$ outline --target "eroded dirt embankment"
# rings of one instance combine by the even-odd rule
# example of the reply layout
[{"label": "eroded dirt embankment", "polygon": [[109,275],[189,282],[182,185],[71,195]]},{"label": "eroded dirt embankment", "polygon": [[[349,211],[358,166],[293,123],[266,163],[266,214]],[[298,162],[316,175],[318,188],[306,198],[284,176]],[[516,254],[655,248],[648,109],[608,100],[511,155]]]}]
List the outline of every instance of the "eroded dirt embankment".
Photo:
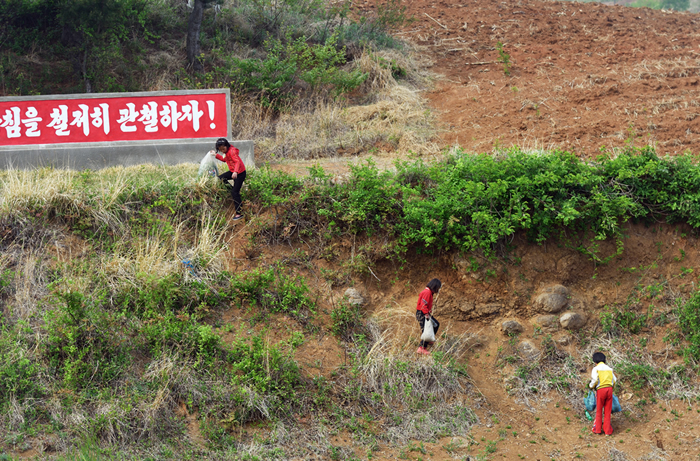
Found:
[{"label": "eroded dirt embankment", "polygon": [[[383,446],[371,459],[417,459],[430,453],[430,459],[507,459],[694,459],[700,452],[695,429],[700,423],[700,416],[692,389],[698,389],[697,377],[683,390],[671,388],[667,396],[685,398],[665,399],[656,394],[655,384],[637,389],[631,384],[640,377],[621,371],[628,363],[650,366],[649,370],[670,370],[684,362],[675,352],[680,349],[667,341],[667,334],[676,329],[674,308],[697,289],[700,248],[697,234],[685,226],[629,224],[624,227],[624,251],[606,264],[597,264],[574,248],[582,243],[577,237],[537,245],[518,234],[494,260],[451,253],[432,255],[410,254],[407,263],[378,262],[372,271],[337,284],[325,278],[329,271],[340,271],[364,241],[335,242],[335,258],[320,258],[301,271],[320,297],[322,313],[332,311],[349,285],[359,289],[367,301],[363,309],[366,318],[392,318],[387,334],[417,341],[418,331],[413,314],[418,294],[430,278],[439,277],[445,285],[436,300],[435,313],[448,337],[468,336],[464,359],[472,385],[466,397],[480,419],[467,438],[444,437],[433,443],[417,440],[406,446]],[[591,434],[589,423],[582,418],[582,390],[590,375],[590,352],[602,348],[610,356],[622,384],[618,389],[626,412],[614,416],[615,436],[607,438]],[[343,344],[326,335],[308,340],[296,356],[309,376],[324,376],[333,381],[348,359]],[[649,316],[646,325],[633,335],[627,331],[615,338],[603,333],[602,315],[617,310]],[[297,254],[294,247],[269,247],[253,261],[240,256],[239,270]],[[351,432],[340,432],[332,441],[342,447],[355,447],[357,455],[364,455]],[[282,338],[293,328],[292,321],[281,321],[273,334]],[[601,243],[598,256],[604,257],[615,252],[615,241]],[[503,331],[507,321],[516,321],[513,337]],[[567,384],[555,382],[565,368]],[[526,370],[530,366],[544,369],[542,375]],[[558,302],[547,299],[551,295],[562,294]],[[415,360],[433,360],[416,355]],[[526,374],[530,381],[517,380]]]}]

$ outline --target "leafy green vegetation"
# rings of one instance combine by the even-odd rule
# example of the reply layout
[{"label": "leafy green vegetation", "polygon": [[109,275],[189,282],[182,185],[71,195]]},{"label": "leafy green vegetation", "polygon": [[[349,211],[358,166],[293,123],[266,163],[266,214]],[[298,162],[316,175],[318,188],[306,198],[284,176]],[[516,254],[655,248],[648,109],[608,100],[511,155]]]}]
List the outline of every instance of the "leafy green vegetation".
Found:
[{"label": "leafy green vegetation", "polygon": [[173,0],[11,0],[0,4],[0,43],[4,44],[0,58],[0,92],[9,95],[135,91],[164,83],[173,89],[212,87],[229,87],[237,94],[248,94],[258,99],[263,106],[281,110],[301,94],[337,96],[355,89],[368,76],[357,69],[344,70],[345,62],[361,55],[363,49],[398,48],[401,44],[389,35],[390,31],[409,21],[401,0],[390,0],[373,15],[362,14],[356,22],[351,2],[329,3],[316,0],[285,0],[277,2],[250,0],[236,3],[205,1],[194,73],[176,45],[187,37],[191,12],[184,2]]},{"label": "leafy green vegetation", "polygon": [[691,359],[697,362],[700,361],[700,291],[698,291],[686,302],[679,308],[679,326],[681,331],[685,336],[688,341],[688,345],[683,352],[687,359]]},{"label": "leafy green vegetation", "polygon": [[[532,154],[513,149],[496,156],[458,154],[429,165],[418,162],[398,163],[396,172],[381,171],[370,163],[354,167],[348,182],[334,184],[320,168],[312,169],[310,181],[294,195],[276,196],[278,215],[274,223],[259,232],[274,239],[289,238],[282,233],[292,224],[300,235],[316,235],[322,242],[338,235],[363,233],[370,236],[380,233],[394,238],[384,246],[372,248],[373,254],[394,254],[414,245],[431,249],[493,252],[499,242],[519,231],[525,232],[532,241],[541,242],[556,235],[597,262],[606,262],[623,250],[622,224],[629,220],[665,220],[669,222],[686,222],[696,228],[700,226],[700,169],[689,156],[663,160],[649,147],[629,150],[614,157],[603,157],[594,163],[587,163],[566,152]],[[598,242],[615,237],[618,246],[613,254],[599,255]]]},{"label": "leafy green vegetation", "polygon": [[[207,443],[206,456],[237,457],[244,441],[239,432],[253,423],[265,430],[264,440],[252,440],[262,458],[303,456],[303,452],[280,452],[280,444],[298,429],[299,415],[317,414],[319,453],[348,455],[321,434],[344,431],[370,452],[382,443],[463,435],[476,420],[466,400],[470,387],[463,357],[469,339],[442,332],[429,360],[419,361],[406,348],[411,338],[394,338],[343,301],[326,310],[311,279],[346,282],[354,272],[372,276],[375,261],[393,260],[400,265],[414,251],[470,251],[493,257],[513,233],[521,232],[537,243],[556,238],[601,263],[610,258],[598,253],[594,243],[610,238],[622,242],[625,220],[680,222],[700,226],[700,174],[693,158],[661,159],[649,147],[585,162],[566,152],[528,153],[515,149],[492,156],[457,153],[434,163],[399,162],[394,170],[382,170],[370,162],[356,166],[341,181],[315,166],[304,179],[263,168],[251,171],[245,195],[251,240],[244,239],[233,258],[227,243],[234,232],[226,220],[227,192],[215,180],[195,177],[192,166],[119,168],[79,172],[50,169],[0,172],[0,242],[4,257],[0,280],[0,421],[13,447],[38,432],[58,434],[75,448],[95,443],[166,457],[188,450],[171,441],[185,433],[184,415],[194,420]],[[641,353],[647,340],[626,337],[654,325],[653,310],[637,310],[639,303],[663,301],[665,279],[637,285],[624,308],[616,306],[601,317],[606,348],[624,344],[636,354],[609,354],[617,370],[626,377],[624,389],[645,390],[653,386],[657,395],[693,395],[694,367],[663,369]],[[507,351],[499,351],[498,366],[512,373],[505,385],[510,393],[532,403],[550,389],[580,400],[577,383],[581,363],[544,336],[538,356],[524,359],[512,337]],[[679,345],[691,365],[697,364],[698,295],[678,306]],[[328,339],[341,345],[342,364],[331,370],[305,357],[307,344]],[[273,261],[255,255],[256,246],[280,241],[295,247]],[[335,267],[315,268],[314,261],[338,259],[337,242],[352,242],[353,254]],[[664,322],[676,320],[672,312],[664,312]],[[644,272],[656,262],[627,272]]]},{"label": "leafy green vegetation", "polygon": [[279,40],[266,42],[267,54],[266,59],[251,58],[243,59],[233,58],[235,69],[233,79],[239,83],[241,89],[257,94],[265,107],[274,106],[280,110],[294,95],[293,88],[302,83],[308,86],[310,92],[317,92],[327,86],[335,96],[356,89],[368,76],[356,70],[350,72],[339,69],[346,61],[346,49],[337,47],[337,35],[332,35],[323,44],[309,45],[306,41],[306,37],[301,37],[295,40],[287,39],[286,44]]}]

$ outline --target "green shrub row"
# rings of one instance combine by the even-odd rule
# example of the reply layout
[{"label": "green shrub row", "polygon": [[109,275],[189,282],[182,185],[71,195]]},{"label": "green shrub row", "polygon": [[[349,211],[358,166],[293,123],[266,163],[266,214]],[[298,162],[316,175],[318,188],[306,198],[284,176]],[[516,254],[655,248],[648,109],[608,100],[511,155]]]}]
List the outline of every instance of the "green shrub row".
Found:
[{"label": "green shrub row", "polygon": [[[276,181],[289,183],[290,187],[276,186],[282,193],[252,194],[251,200],[274,204],[281,217],[274,228],[278,238],[292,224],[303,237],[305,231],[327,238],[342,234],[384,234],[390,236],[404,250],[409,246],[437,250],[482,251],[490,255],[497,245],[517,232],[524,232],[532,241],[541,242],[553,236],[563,237],[574,247],[598,261],[607,260],[597,251],[597,242],[611,238],[618,238],[617,254],[622,251],[622,224],[629,220],[683,222],[694,228],[700,227],[700,168],[692,157],[659,158],[651,147],[632,149],[615,156],[604,156],[594,162],[583,161],[569,152],[527,153],[514,148],[496,156],[459,153],[429,165],[419,162],[398,163],[395,171],[382,171],[371,163],[352,167],[350,179],[337,185],[321,168],[314,168],[303,187],[298,187],[295,179],[279,174]],[[260,172],[269,183],[271,172]]]}]

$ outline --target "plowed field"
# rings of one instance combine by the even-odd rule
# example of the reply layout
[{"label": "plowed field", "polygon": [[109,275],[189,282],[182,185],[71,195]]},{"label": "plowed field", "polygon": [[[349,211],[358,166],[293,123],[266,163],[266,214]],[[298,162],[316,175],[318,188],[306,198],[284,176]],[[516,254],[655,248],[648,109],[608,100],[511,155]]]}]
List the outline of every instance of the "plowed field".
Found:
[{"label": "plowed field", "polygon": [[[433,71],[444,76],[429,95],[432,105],[439,113],[445,129],[441,138],[446,145],[458,144],[469,151],[485,152],[497,147],[553,148],[571,150],[584,157],[595,156],[601,147],[654,144],[659,154],[677,155],[689,150],[695,154],[700,148],[700,15],[590,3],[539,1],[452,1],[414,0],[408,3],[408,11],[416,20],[400,31],[401,36],[425,47],[434,62]],[[498,49],[499,41],[511,61],[508,76]],[[377,7],[372,2],[364,2],[366,11]]]}]

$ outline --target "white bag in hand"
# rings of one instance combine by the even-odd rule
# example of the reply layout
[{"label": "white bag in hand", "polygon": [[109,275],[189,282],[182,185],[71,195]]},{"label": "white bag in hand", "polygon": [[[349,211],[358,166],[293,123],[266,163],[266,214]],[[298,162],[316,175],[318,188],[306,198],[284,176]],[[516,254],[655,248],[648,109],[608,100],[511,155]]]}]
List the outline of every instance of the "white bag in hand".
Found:
[{"label": "white bag in hand", "polygon": [[198,173],[198,177],[203,175],[208,174],[212,176],[218,176],[217,160],[215,156],[211,150],[201,161]]},{"label": "white bag in hand", "polygon": [[427,342],[431,342],[431,343],[436,341],[432,319],[426,319],[423,332],[420,339]]}]

